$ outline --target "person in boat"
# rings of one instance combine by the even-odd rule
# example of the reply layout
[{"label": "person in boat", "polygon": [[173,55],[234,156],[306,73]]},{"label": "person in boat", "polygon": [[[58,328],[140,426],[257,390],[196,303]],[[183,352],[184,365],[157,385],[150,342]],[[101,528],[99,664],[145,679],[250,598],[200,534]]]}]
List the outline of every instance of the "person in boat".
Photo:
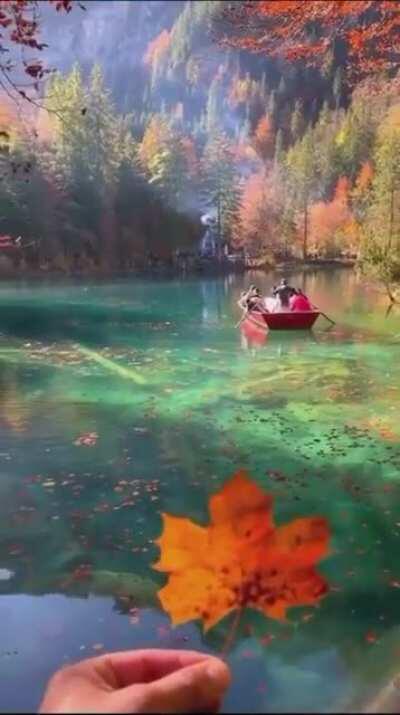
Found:
[{"label": "person in boat", "polygon": [[256,286],[247,299],[247,311],[259,311],[264,312],[265,308],[264,302],[260,290]]},{"label": "person in boat", "polygon": [[298,288],[290,299],[290,310],[296,312],[312,311],[313,309],[311,304],[309,300],[306,295],[302,291],[302,290]]},{"label": "person in boat", "polygon": [[256,288],[256,287],[252,285],[246,290],[241,292],[241,294],[240,298],[238,302],[239,307],[243,310],[246,311],[248,310],[248,302],[251,296],[253,295]]},{"label": "person in boat", "polygon": [[295,289],[288,284],[287,280],[283,278],[278,286],[273,288],[273,296],[278,299],[276,309],[280,310],[284,310],[289,309],[290,305],[290,299],[294,293]]},{"label": "person in boat", "polygon": [[248,291],[243,291],[240,298],[238,302],[239,307],[243,310],[247,312],[255,310],[264,310],[264,307],[260,290],[255,286],[251,285]]}]

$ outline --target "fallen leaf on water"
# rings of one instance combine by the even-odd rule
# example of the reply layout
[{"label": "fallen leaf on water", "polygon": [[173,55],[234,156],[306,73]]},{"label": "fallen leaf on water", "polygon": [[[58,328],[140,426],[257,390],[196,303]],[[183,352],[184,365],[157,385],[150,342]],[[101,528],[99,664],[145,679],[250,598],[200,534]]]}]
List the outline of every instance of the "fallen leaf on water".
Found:
[{"label": "fallen leaf on water", "polygon": [[241,656],[246,659],[252,659],[256,657],[256,653],[253,651],[249,649],[242,651]]},{"label": "fallen leaf on water", "polygon": [[372,631],[370,631],[366,633],[365,638],[366,642],[371,643],[371,644],[376,642],[377,640],[377,634]]},{"label": "fallen leaf on water", "polygon": [[314,618],[314,614],[312,613],[305,613],[307,614],[303,614],[302,619],[303,622],[307,622],[313,619]]},{"label": "fallen leaf on water", "polygon": [[267,646],[271,643],[274,638],[274,635],[270,634],[263,635],[260,639],[261,644]]},{"label": "fallen leaf on water", "polygon": [[285,621],[287,609],[294,606],[316,605],[328,590],[328,583],[316,570],[315,565],[328,554],[329,530],[327,521],[320,517],[299,518],[277,528],[273,520],[271,495],[264,493],[243,470],[233,476],[209,501],[210,525],[204,528],[186,518],[163,514],[164,528],[161,536],[156,542],[161,549],[160,559],[154,568],[168,574],[168,583],[157,593],[163,608],[170,616],[174,625],[193,619],[202,619],[206,631],[231,611],[250,607],[260,610],[268,617]]},{"label": "fallen leaf on water", "polygon": [[88,433],[84,433],[77,438],[74,442],[74,445],[79,446],[94,446],[96,443],[98,439],[98,434],[95,432],[90,432]]}]

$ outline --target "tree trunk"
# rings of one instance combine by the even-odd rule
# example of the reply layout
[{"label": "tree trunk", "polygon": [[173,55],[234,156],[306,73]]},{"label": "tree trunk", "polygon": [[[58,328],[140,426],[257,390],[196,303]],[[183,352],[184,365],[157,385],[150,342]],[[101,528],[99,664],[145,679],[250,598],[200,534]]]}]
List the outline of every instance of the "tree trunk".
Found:
[{"label": "tree trunk", "polygon": [[99,226],[100,246],[100,252],[102,268],[105,272],[109,272],[115,269],[116,263],[116,249],[117,221],[114,205],[114,197],[109,193],[103,200],[103,208]]},{"label": "tree trunk", "polygon": [[304,221],[303,244],[303,261],[307,260],[308,250],[308,203],[307,199],[305,199],[304,208]]},{"label": "tree trunk", "polygon": [[217,259],[220,263],[221,259],[221,204],[221,198],[220,193],[218,193],[217,206]]},{"label": "tree trunk", "polygon": [[394,186],[394,181],[392,180],[391,188],[390,203],[390,208],[389,231],[389,237],[387,250],[390,250],[392,242],[393,233],[394,219],[394,193],[395,195]]}]

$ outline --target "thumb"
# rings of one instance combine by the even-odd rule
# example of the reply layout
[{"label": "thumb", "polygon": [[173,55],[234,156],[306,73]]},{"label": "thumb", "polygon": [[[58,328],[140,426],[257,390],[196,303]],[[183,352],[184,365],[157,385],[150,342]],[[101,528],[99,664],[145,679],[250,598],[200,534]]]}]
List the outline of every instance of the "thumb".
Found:
[{"label": "thumb", "polygon": [[[162,678],[147,684],[133,685],[114,693],[118,698],[119,712],[161,713],[184,713],[217,712],[221,700],[230,682],[230,671],[224,662],[214,657],[210,657],[197,664],[182,668]],[[131,710],[133,705],[136,710]]]}]

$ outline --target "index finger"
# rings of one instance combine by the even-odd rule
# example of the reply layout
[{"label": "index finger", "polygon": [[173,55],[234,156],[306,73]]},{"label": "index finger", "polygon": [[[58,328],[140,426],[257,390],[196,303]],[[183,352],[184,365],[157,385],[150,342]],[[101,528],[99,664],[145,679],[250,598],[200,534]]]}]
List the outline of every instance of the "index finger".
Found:
[{"label": "index finger", "polygon": [[183,668],[214,657],[197,651],[152,649],[143,649],[125,651],[107,654],[99,659],[106,659],[114,674],[119,687],[126,687],[133,684],[142,683],[148,683],[163,677]]}]

